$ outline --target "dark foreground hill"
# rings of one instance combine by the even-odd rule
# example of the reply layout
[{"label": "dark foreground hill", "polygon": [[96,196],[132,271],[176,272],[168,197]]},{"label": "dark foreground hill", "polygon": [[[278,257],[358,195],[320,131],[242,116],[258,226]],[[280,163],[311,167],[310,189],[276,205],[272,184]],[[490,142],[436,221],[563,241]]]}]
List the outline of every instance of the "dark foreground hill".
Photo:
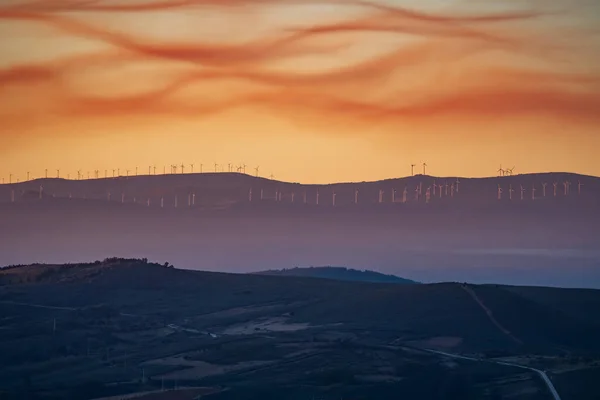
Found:
[{"label": "dark foreground hill", "polygon": [[[594,383],[599,376],[596,367],[600,353],[600,325],[594,305],[600,301],[600,292],[538,288],[459,284],[405,285],[252,274],[229,274],[175,269],[171,266],[133,259],[110,259],[89,264],[16,266],[0,270],[0,389],[1,399],[83,399],[181,386],[206,387],[217,392],[208,399],[303,398],[351,398],[483,399],[511,398],[523,400],[550,399],[546,388],[535,372],[495,363],[500,359],[547,370],[571,399],[589,400],[598,393]],[[431,350],[471,357],[475,360],[450,359]]]},{"label": "dark foreground hill", "polygon": [[361,282],[380,283],[414,284],[418,282],[388,274],[383,274],[378,272],[366,270],[358,270],[349,268],[341,267],[323,266],[325,267],[296,267],[288,269],[270,270],[257,272],[254,274],[279,276],[302,277],[309,277]]}]

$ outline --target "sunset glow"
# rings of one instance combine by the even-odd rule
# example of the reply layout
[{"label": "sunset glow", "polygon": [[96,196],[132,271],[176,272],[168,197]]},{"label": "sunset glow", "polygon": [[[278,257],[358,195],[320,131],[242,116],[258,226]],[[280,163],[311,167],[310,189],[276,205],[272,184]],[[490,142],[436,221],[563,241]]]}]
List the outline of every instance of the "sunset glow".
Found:
[{"label": "sunset glow", "polygon": [[278,179],[305,182],[368,180],[408,175],[411,163],[429,165],[427,172],[435,175],[492,176],[500,164],[516,166],[515,172],[568,171],[600,175],[600,163],[595,152],[600,146],[600,40],[598,3],[582,0],[493,2],[489,1],[328,0],[312,1],[276,0],[156,0],[36,1],[6,0],[0,7],[0,177],[19,179],[47,174],[75,177],[78,171],[125,171],[147,173],[151,164],[160,173],[172,163],[214,172],[214,164],[245,163],[250,174],[258,164],[263,177],[273,173]]}]

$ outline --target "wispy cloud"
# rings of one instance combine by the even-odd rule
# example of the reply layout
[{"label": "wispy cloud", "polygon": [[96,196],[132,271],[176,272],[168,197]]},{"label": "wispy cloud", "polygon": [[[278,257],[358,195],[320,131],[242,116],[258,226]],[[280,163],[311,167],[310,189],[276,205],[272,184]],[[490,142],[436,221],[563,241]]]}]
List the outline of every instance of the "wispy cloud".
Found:
[{"label": "wispy cloud", "polygon": [[[588,48],[598,45],[593,33],[583,25],[580,31],[560,23],[562,15],[539,8],[478,14],[420,12],[390,5],[384,1],[329,0],[325,4],[338,6],[342,15],[345,7],[360,7],[362,15],[311,24],[303,14],[287,26],[261,26],[261,13],[299,5],[297,1],[254,0],[106,1],[15,1],[0,8],[0,22],[50,28],[55,35],[96,42],[104,46],[102,50],[81,52],[44,61],[29,61],[25,56],[16,61],[4,62],[0,74],[0,115],[7,125],[31,124],[31,114],[43,115],[49,109],[54,117],[124,116],[165,114],[198,118],[240,107],[254,107],[271,112],[279,112],[293,119],[311,115],[324,120],[331,118],[349,123],[383,121],[390,123],[421,120],[435,115],[469,119],[488,115],[503,116],[541,115],[598,122],[600,105],[600,71],[587,67],[596,61]],[[252,9],[247,19],[250,40],[235,41],[225,37],[218,41],[206,34],[189,34],[183,39],[174,40],[165,32],[164,38],[141,29],[109,24],[112,15],[133,19],[146,14],[164,13],[163,19],[174,18],[173,13],[198,11],[198,25],[202,24],[202,11],[210,9],[212,15],[228,16],[234,6]],[[127,66],[155,63],[156,68],[133,75],[122,72]],[[110,84],[103,84],[105,75],[110,73],[114,76]],[[379,47],[386,51],[371,55],[369,49]],[[336,67],[328,66],[326,60],[338,60]],[[132,85],[142,89],[128,90]]]}]

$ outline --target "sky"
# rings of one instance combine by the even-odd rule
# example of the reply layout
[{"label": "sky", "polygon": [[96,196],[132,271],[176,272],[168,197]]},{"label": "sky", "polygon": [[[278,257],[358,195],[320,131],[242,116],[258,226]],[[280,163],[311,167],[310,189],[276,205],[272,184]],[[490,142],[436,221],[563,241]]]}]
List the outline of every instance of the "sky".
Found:
[{"label": "sky", "polygon": [[307,183],[372,180],[410,175],[412,163],[420,173],[425,162],[428,174],[444,176],[494,176],[499,166],[515,167],[514,173],[561,171],[600,175],[597,153],[600,142],[600,3],[586,0],[512,0],[508,2],[473,0],[3,0],[0,5],[0,176],[5,182],[45,176],[77,177],[118,171],[122,174],[147,173],[150,165],[159,173],[173,164],[184,165],[184,172],[212,171],[246,163],[246,171],[283,180]]}]

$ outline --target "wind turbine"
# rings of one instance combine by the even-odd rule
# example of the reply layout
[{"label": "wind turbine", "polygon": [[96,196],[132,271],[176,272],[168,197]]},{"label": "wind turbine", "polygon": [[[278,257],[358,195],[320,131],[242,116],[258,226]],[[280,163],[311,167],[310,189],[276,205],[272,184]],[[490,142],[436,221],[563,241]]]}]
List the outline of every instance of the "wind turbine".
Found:
[{"label": "wind turbine", "polygon": [[392,203],[396,203],[395,202],[396,189],[394,188],[393,187],[392,191],[391,195],[392,194],[391,198],[392,196]]},{"label": "wind turbine", "polygon": [[248,166],[244,163],[243,165],[242,163],[243,173],[246,174],[246,166]]},{"label": "wind turbine", "polygon": [[498,200],[501,200],[501,196],[503,191],[500,184],[498,184],[497,192],[497,196]]},{"label": "wind turbine", "polygon": [[526,189],[522,186],[524,185],[520,185],[521,193],[521,200],[524,200],[524,194]]},{"label": "wind turbine", "polygon": [[431,196],[431,187],[428,187],[426,190],[426,203],[429,203]]},{"label": "wind turbine", "polygon": [[557,195],[557,190],[558,182],[554,182],[553,185],[553,194],[555,198]]},{"label": "wind turbine", "polygon": [[253,201],[252,200],[252,188],[250,188],[249,191],[249,202]]},{"label": "wind turbine", "polygon": [[316,195],[316,205],[319,205],[319,191],[317,188]]},{"label": "wind turbine", "polygon": [[48,178],[48,169],[45,169],[45,178]]},{"label": "wind turbine", "polygon": [[259,167],[261,166],[257,166],[255,169],[256,178],[257,177],[259,176]]},{"label": "wind turbine", "polygon": [[380,189],[379,192],[379,203],[382,203],[383,201],[383,197],[384,191]]},{"label": "wind turbine", "polygon": [[192,164],[194,163],[190,164],[191,170],[192,175],[194,172],[194,164]]},{"label": "wind turbine", "polygon": [[436,189],[438,186],[436,183],[435,179],[433,182],[432,188],[433,186],[433,195],[435,198],[436,193]]},{"label": "wind turbine", "polygon": [[[232,168],[231,167],[231,163],[228,163],[228,172],[231,172]],[[239,170],[238,171],[239,173]]]},{"label": "wind turbine", "polygon": [[336,207],[335,206],[336,204],[336,194],[335,189],[332,193],[332,206]]},{"label": "wind turbine", "polygon": [[358,196],[359,190],[357,189],[355,189],[354,198],[354,203],[357,204],[358,204]]},{"label": "wind turbine", "polygon": [[545,183],[542,183],[543,193],[543,197],[546,197],[546,191],[547,183],[543,182]]},{"label": "wind turbine", "polygon": [[414,167],[416,166],[415,164],[411,164],[411,176],[414,176]]},{"label": "wind turbine", "polygon": [[535,195],[536,189],[535,184],[532,184],[532,200],[535,200]]},{"label": "wind turbine", "polygon": [[570,181],[566,181],[564,182],[565,188],[565,195],[568,195],[570,191],[570,187],[571,183]]},{"label": "wind turbine", "polygon": [[127,169],[126,172],[126,177],[130,176],[129,175],[130,170]]},{"label": "wind turbine", "polygon": [[415,191],[415,201],[418,201],[419,197],[419,187],[417,184]]},{"label": "wind turbine", "polygon": [[271,176],[270,174],[269,179],[273,180],[275,177],[271,172]]},{"label": "wind turbine", "polygon": [[455,182],[456,184],[456,191],[458,194],[459,190],[459,186],[460,182],[458,178],[457,178]]},{"label": "wind turbine", "polygon": [[30,173],[28,170],[27,175],[27,181],[31,180],[30,179]]},{"label": "wind turbine", "polygon": [[445,182],[445,196],[448,196],[448,192],[449,186],[448,182]]},{"label": "wind turbine", "polygon": [[581,195],[581,189],[583,185],[584,184],[580,181],[578,181],[578,195]]},{"label": "wind turbine", "polygon": [[405,187],[403,191],[402,203],[406,203],[407,201],[407,196],[408,190],[406,186]]},{"label": "wind turbine", "polygon": [[512,189],[512,185],[513,184],[509,185],[509,200],[512,200],[512,194],[514,191],[513,187]]},{"label": "wind turbine", "polygon": [[499,176],[503,176],[505,175],[505,171],[502,167],[502,165],[500,165],[500,167],[497,171],[499,174]]},{"label": "wind turbine", "polygon": [[451,189],[451,197],[453,198],[455,190],[455,183],[452,183],[450,187]]},{"label": "wind turbine", "polygon": [[203,171],[203,165],[201,162],[200,167],[200,173],[204,172]]},{"label": "wind turbine", "polygon": [[182,163],[181,166],[181,174],[184,174],[185,165]]},{"label": "wind turbine", "polygon": [[135,170],[135,176],[139,175],[138,174],[138,168],[136,165]]},{"label": "wind turbine", "polygon": [[218,164],[216,162],[214,165],[215,169],[215,173],[216,173],[218,168]]},{"label": "wind turbine", "polygon": [[427,165],[425,162],[422,164],[423,168],[423,175],[426,175],[426,169]]}]

